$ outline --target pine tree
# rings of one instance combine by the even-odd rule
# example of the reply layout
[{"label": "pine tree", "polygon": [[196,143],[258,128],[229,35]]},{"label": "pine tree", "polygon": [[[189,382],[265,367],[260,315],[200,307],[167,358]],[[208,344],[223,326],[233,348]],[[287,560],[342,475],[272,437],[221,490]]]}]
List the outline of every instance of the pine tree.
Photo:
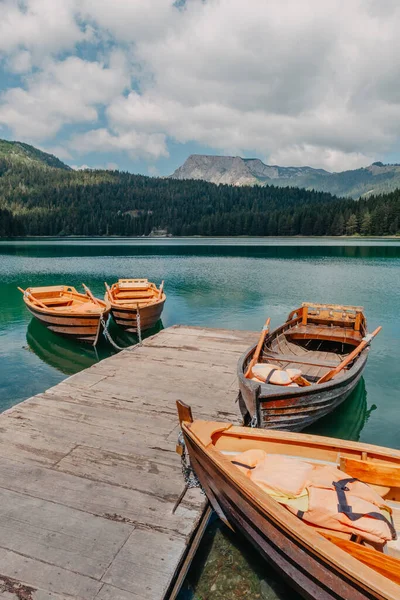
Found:
[{"label": "pine tree", "polygon": [[354,235],[358,230],[358,223],[356,215],[353,212],[348,219],[346,223],[346,234],[349,235]]},{"label": "pine tree", "polygon": [[367,210],[364,214],[362,218],[360,229],[360,233],[363,235],[370,235],[371,233],[371,215],[369,211]]},{"label": "pine tree", "polygon": [[344,226],[345,224],[343,215],[340,213],[336,215],[332,223],[331,230],[331,234],[335,236],[340,236],[344,234]]}]

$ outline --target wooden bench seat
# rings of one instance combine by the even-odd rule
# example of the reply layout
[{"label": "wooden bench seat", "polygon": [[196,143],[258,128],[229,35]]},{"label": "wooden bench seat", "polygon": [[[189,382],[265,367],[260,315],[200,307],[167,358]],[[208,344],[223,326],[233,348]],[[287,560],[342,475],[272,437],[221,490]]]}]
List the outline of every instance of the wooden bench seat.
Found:
[{"label": "wooden bench seat", "polygon": [[68,298],[63,297],[61,298],[53,298],[41,300],[42,303],[49,307],[58,305],[62,305],[66,306],[70,305],[73,301],[72,299],[68,299]]},{"label": "wooden bench seat", "polygon": [[122,299],[148,299],[152,298],[155,294],[152,290],[145,291],[141,291],[131,290],[132,291],[118,292],[114,295],[117,300]]},{"label": "wooden bench seat", "polygon": [[297,325],[288,331],[288,336],[293,339],[308,339],[331,340],[354,345],[358,345],[362,341],[362,336],[360,332],[348,327],[343,327],[306,324],[308,325]]},{"label": "wooden bench seat", "polygon": [[340,362],[339,358],[335,363],[333,360],[331,361],[320,360],[312,357],[313,356],[308,357],[307,355],[300,356],[296,355],[287,355],[276,353],[269,353],[267,354],[263,354],[263,362],[268,362],[269,360],[302,365],[322,367],[333,368],[337,367]]}]

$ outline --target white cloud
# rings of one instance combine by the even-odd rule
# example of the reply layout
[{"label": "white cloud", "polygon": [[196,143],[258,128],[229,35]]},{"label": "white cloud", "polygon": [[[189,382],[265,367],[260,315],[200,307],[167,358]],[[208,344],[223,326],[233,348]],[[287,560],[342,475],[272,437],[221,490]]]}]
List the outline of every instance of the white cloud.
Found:
[{"label": "white cloud", "polygon": [[124,56],[118,51],[111,55],[108,67],[98,62],[90,62],[72,56],[62,61],[48,61],[45,69],[34,74],[28,79],[26,88],[10,88],[0,98],[0,122],[9,126],[18,137],[40,140],[55,136],[62,126],[69,123],[96,122],[98,115],[97,106],[108,103],[129,85],[130,79]]},{"label": "white cloud", "polygon": [[39,148],[45,152],[52,154],[58,158],[62,160],[71,160],[72,156],[65,147],[66,146],[60,145],[55,145],[57,146],[46,147],[38,146]]},{"label": "white cloud", "polygon": [[165,37],[169,26],[174,26],[176,22],[177,11],[174,7],[174,0],[112,0],[80,0],[79,7],[81,17],[96,25],[104,31],[108,32],[120,42],[136,43],[140,40],[147,41]]},{"label": "white cloud", "polygon": [[[157,36],[153,35],[154,18],[147,12],[148,25],[138,33],[133,25],[131,32],[119,24],[115,11],[109,30],[133,43],[133,60],[142,67],[139,90],[112,100],[107,111],[110,127],[117,132],[132,129],[145,133],[163,133],[180,142],[196,141],[225,153],[252,153],[302,164],[307,163],[335,170],[366,164],[390,149],[400,133],[400,89],[397,85],[400,63],[397,59],[400,43],[397,33],[400,22],[400,8],[393,2],[384,12],[376,1],[355,0],[339,11],[336,0],[276,1],[253,0],[251,10],[245,10],[240,0],[223,0],[203,2],[190,0],[183,11],[171,13],[169,2],[160,2],[166,20],[164,30],[160,32],[155,18]],[[90,7],[92,18],[101,26],[105,26],[106,2],[85,2]],[[144,13],[137,14],[137,3],[121,2],[117,4],[123,15],[130,9],[133,21],[135,13],[140,24]]]},{"label": "white cloud", "polygon": [[147,171],[150,176],[155,176],[153,177],[159,176],[159,172],[158,168],[154,165],[149,165]]},{"label": "white cloud", "polygon": [[95,169],[106,170],[118,170],[119,168],[118,164],[116,163],[110,162],[105,165],[88,166],[87,164],[77,165],[71,165],[72,169],[77,170],[84,170],[88,169],[91,170]]},{"label": "white cloud", "polygon": [[[197,142],[224,153],[251,153],[282,164],[309,164],[335,170],[359,166],[392,151],[400,134],[400,4],[392,0],[353,0],[344,4],[334,0],[253,0],[248,7],[240,0],[188,0],[179,10],[172,0],[23,0],[3,0],[0,27],[0,49],[11,70],[20,73],[28,72],[32,64],[37,67],[21,86],[4,92],[0,109],[0,122],[9,126],[16,135],[38,139],[52,138],[66,123],[88,123],[90,130],[71,139],[70,148],[76,151],[126,151],[132,156],[144,156],[151,160],[168,154],[166,143],[168,137],[178,142]],[[92,40],[92,62],[74,56],[61,60],[62,52],[75,53],[77,43]],[[96,125],[99,106],[104,107],[108,123]],[[108,58],[109,47],[120,49]]]},{"label": "white cloud", "polygon": [[347,153],[337,150],[304,144],[286,147],[280,149],[274,154],[269,157],[270,164],[284,166],[302,166],[321,167],[322,164],[329,171],[334,172],[342,170],[343,165],[346,165],[346,169],[356,169],[370,165],[374,161],[374,156],[367,156],[361,153],[355,152],[351,152]]},{"label": "white cloud", "polygon": [[118,164],[113,162],[108,162],[106,165],[105,169],[108,170],[118,170],[119,168]]},{"label": "white cloud", "polygon": [[71,165],[71,168],[75,170],[82,170],[91,169],[94,167],[90,167],[86,164],[78,165],[73,164],[75,165]]},{"label": "white cloud", "polygon": [[27,73],[32,67],[32,57],[30,52],[26,50],[21,50],[10,56],[8,64],[11,71],[17,74]]},{"label": "white cloud", "polygon": [[126,151],[133,158],[140,156],[144,156],[153,159],[168,156],[168,151],[166,145],[165,134],[157,134],[139,133],[132,130],[125,133],[113,134],[104,128],[100,128],[73,136],[69,144],[69,147],[79,153],[83,154],[89,152],[117,152]]},{"label": "white cloud", "polygon": [[0,27],[0,52],[7,53],[17,52],[22,49],[29,50],[38,62],[50,54],[58,53],[64,50],[73,49],[76,43],[88,37],[91,33],[89,28],[81,27],[76,18],[77,11],[79,4],[79,0],[26,0],[18,2],[14,0],[2,0]]}]

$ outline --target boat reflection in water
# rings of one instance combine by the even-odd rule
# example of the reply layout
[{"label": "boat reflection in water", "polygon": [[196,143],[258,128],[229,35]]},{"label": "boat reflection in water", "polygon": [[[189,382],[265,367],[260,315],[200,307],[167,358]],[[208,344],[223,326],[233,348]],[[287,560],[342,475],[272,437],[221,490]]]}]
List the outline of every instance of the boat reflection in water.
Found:
[{"label": "boat reflection in water", "polygon": [[[93,347],[60,337],[47,329],[36,319],[32,319],[28,326],[26,339],[30,350],[48,365],[67,375],[72,375],[118,352],[104,338],[100,340],[97,346]],[[132,334],[128,334],[123,331],[111,320],[109,326],[110,335],[117,345],[124,348],[138,343],[138,337]],[[153,335],[163,328],[161,319],[154,327],[143,334],[143,338]]]},{"label": "boat reflection in water", "polygon": [[356,441],[360,439],[361,432],[367,422],[372,411],[378,407],[374,404],[367,408],[367,393],[364,380],[362,377],[357,386],[345,402],[336,409],[333,412],[304,430],[303,433],[307,433]]}]

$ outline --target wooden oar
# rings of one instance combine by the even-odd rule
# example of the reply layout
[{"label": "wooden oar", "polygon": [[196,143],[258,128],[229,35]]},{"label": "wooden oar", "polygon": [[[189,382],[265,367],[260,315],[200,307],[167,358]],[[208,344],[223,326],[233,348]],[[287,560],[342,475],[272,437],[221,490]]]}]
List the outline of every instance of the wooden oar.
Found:
[{"label": "wooden oar", "polygon": [[349,554],[372,569],[378,572],[382,576],[391,580],[400,585],[400,566],[398,558],[383,553],[376,550],[351,541],[342,539],[328,532],[324,533],[320,532],[324,537]]},{"label": "wooden oar", "polygon": [[23,288],[18,287],[19,292],[20,291],[25,295],[32,301],[39,305],[40,307],[46,309],[47,311],[49,307],[48,307],[43,303],[39,300],[34,297],[31,293],[26,290],[21,289]]},{"label": "wooden oar", "polygon": [[159,290],[158,296],[158,300],[161,299],[163,291],[164,283],[164,279],[161,283]]},{"label": "wooden oar", "polygon": [[86,294],[92,301],[93,302],[103,310],[104,310],[104,308],[100,303],[97,298],[95,298],[90,289],[83,283],[82,282],[82,287],[83,287],[86,293]]},{"label": "wooden oar", "polygon": [[381,331],[382,327],[380,325],[375,331],[365,337],[355,349],[336,367],[327,373],[319,379],[317,383],[324,383],[331,380],[335,376],[340,372],[358,355],[369,345],[374,337]]},{"label": "wooden oar", "polygon": [[107,283],[108,282],[104,282],[106,289],[108,297],[111,303],[112,301],[113,303],[113,299],[110,287],[109,286]]},{"label": "wooden oar", "polygon": [[261,333],[257,346],[252,359],[246,371],[245,376],[246,378],[250,378],[251,376],[253,366],[257,363],[259,358],[262,347],[266,336],[269,331],[270,317],[266,321]]},{"label": "wooden oar", "polygon": [[301,376],[299,376],[292,381],[303,387],[311,386],[312,384],[306,379],[300,375]]}]

